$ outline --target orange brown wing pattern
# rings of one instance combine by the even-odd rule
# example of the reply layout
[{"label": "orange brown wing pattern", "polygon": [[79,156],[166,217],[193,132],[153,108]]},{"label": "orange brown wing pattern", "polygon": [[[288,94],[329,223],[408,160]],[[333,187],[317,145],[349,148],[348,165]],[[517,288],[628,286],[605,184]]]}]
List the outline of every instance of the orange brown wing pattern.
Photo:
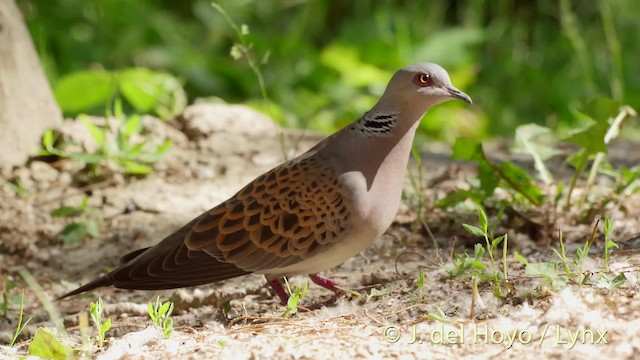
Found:
[{"label": "orange brown wing pattern", "polygon": [[189,250],[203,250],[220,261],[231,263],[246,271],[257,271],[291,265],[326,249],[350,227],[350,204],[341,187],[335,170],[329,166],[330,162],[307,157],[293,162],[284,164],[260,176],[230,199],[202,215],[199,221],[192,226],[185,239],[185,244]]}]

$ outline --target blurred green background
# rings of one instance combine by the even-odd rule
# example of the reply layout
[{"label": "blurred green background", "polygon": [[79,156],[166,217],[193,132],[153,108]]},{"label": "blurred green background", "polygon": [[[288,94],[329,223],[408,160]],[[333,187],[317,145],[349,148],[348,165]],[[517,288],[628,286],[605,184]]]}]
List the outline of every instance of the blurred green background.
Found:
[{"label": "blurred green background", "polygon": [[[258,61],[271,102],[270,113],[286,126],[310,128],[330,132],[353,120],[373,105],[393,72],[406,64],[422,61],[437,62],[449,70],[455,85],[472,96],[475,103],[471,108],[459,102],[450,102],[431,111],[421,125],[420,137],[452,141],[459,136],[478,138],[512,135],[516,126],[526,123],[537,123],[556,128],[568,128],[574,124],[573,109],[596,97],[610,97],[637,108],[640,104],[640,0],[610,0],[577,1],[563,0],[519,1],[515,0],[415,1],[356,0],[352,1],[290,0],[220,0],[219,4],[239,26],[246,23],[252,56]],[[264,108],[258,80],[244,59],[235,60],[229,53],[239,37],[220,13],[206,0],[18,0],[48,76],[54,87],[64,76],[80,70],[101,68],[112,70],[138,66],[172,73],[182,79],[190,101],[199,97],[218,97],[228,102],[240,102]]]}]

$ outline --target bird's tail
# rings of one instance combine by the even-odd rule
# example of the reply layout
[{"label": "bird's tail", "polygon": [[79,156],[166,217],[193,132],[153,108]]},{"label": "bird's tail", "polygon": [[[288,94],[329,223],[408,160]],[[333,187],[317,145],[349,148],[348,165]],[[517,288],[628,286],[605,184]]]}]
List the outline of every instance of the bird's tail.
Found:
[{"label": "bird's tail", "polygon": [[57,298],[56,301],[88,291],[101,287],[113,285],[113,282],[108,273],[84,285]]},{"label": "bird's tail", "polygon": [[219,260],[205,252],[199,250],[193,251],[188,249],[184,242],[185,234],[189,229],[188,224],[153,247],[136,250],[122,257],[120,265],[112,271],[58,298],[61,299],[105,286],[113,285],[117,288],[141,290],[153,290],[170,289],[200,285],[215,282],[251,273],[232,264]]}]

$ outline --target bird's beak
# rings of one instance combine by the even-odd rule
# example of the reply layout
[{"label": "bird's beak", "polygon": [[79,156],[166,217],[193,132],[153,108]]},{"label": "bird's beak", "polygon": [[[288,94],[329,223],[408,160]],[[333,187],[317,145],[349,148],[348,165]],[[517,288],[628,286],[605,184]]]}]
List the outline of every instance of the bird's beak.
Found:
[{"label": "bird's beak", "polygon": [[473,103],[472,100],[469,95],[468,95],[463,92],[452,86],[447,86],[446,89],[449,93],[449,95],[453,98],[459,99],[468,103],[471,104]]}]

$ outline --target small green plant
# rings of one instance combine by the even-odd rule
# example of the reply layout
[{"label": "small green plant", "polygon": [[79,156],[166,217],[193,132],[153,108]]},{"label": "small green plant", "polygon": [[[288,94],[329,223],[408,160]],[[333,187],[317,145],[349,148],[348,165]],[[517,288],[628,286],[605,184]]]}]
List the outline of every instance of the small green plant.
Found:
[{"label": "small green plant", "polygon": [[19,317],[15,332],[13,337],[9,344],[10,348],[14,346],[19,336],[22,332],[28,323],[30,322],[31,318],[27,319],[24,323],[23,321],[24,309],[24,292],[22,292],[20,299]]},{"label": "small green plant", "polygon": [[90,305],[90,314],[94,324],[98,332],[97,341],[98,339],[98,344],[101,348],[105,341],[106,332],[110,329],[111,325],[111,319],[107,319],[103,323],[103,318],[104,306],[103,301],[100,297],[94,304],[93,301]]},{"label": "small green plant", "polygon": [[624,273],[620,273],[614,277],[610,277],[605,274],[601,274],[600,280],[596,284],[597,287],[611,289],[616,288],[620,288],[626,283],[627,279]]},{"label": "small green plant", "polygon": [[287,290],[290,295],[287,303],[285,311],[283,312],[281,316],[286,318],[296,314],[298,311],[298,307],[299,301],[303,299],[307,292],[308,288],[308,282],[305,282],[304,286],[296,285],[295,289],[292,291],[289,285],[288,281],[286,277],[284,277],[284,282]]},{"label": "small green plant", "polygon": [[609,217],[605,217],[603,230],[605,239],[604,253],[603,258],[604,256],[604,266],[605,272],[609,272],[609,255],[613,252],[614,248],[618,248],[618,245],[610,238],[613,230],[613,221]]},{"label": "small green plant", "polygon": [[78,206],[63,205],[51,211],[50,215],[55,218],[61,218],[59,217],[74,219],[66,225],[58,234],[65,244],[74,244],[79,242],[88,237],[96,238],[99,234],[100,220],[99,211],[93,207],[88,205],[88,197],[84,196],[81,202]]},{"label": "small green plant", "polygon": [[22,183],[22,182],[19,177],[16,177],[14,181],[14,182],[9,181],[2,179],[0,179],[0,183],[11,191],[15,193],[22,198],[26,198],[27,194]]},{"label": "small green plant", "polygon": [[376,288],[372,288],[370,292],[366,295],[365,299],[365,303],[367,303],[373,299],[376,298],[382,297],[390,293],[390,290],[385,288],[378,289]]},{"label": "small green plant", "polygon": [[12,289],[16,288],[16,284],[6,275],[3,275],[0,279],[0,291],[2,294],[2,301],[0,305],[0,317],[6,317],[8,313],[9,305],[11,301],[12,296],[11,295]]},{"label": "small green plant", "polygon": [[105,125],[97,125],[84,116],[79,119],[89,131],[96,145],[96,149],[90,152],[84,151],[67,151],[66,149],[70,144],[65,142],[57,143],[56,136],[52,130],[47,130],[42,137],[43,148],[39,154],[47,156],[53,155],[69,159],[86,164],[92,176],[96,177],[108,175],[115,172],[130,175],[145,175],[153,172],[153,164],[159,161],[172,144],[168,139],[161,144],[151,144],[149,136],[142,133],[143,128],[142,117],[136,114],[128,117],[124,115],[121,102],[116,100],[114,107],[114,120],[117,124],[113,130],[108,115]]},{"label": "small green plant", "polygon": [[[494,283],[494,292],[498,297],[503,298],[508,295],[502,290],[501,283],[507,280],[507,266],[506,262],[507,246],[507,234],[494,238],[490,231],[488,219],[484,210],[482,207],[478,207],[477,212],[480,227],[463,223],[464,230],[474,235],[483,237],[485,241],[485,248],[480,244],[476,244],[474,248],[474,256],[469,256],[466,252],[463,254],[454,254],[453,261],[453,269],[444,269],[452,277],[460,276],[466,274],[486,280],[490,281]],[[502,244],[503,250],[503,272],[500,271],[496,262],[493,254],[500,244]],[[485,252],[488,253],[490,266],[489,270],[482,260]]]},{"label": "small green plant", "polygon": [[173,321],[171,317],[174,307],[173,302],[167,301],[161,304],[158,296],[155,303],[148,302],[148,313],[153,323],[160,327],[162,331],[165,338],[169,338],[173,331]]},{"label": "small green plant", "polygon": [[474,254],[471,256],[465,252],[463,253],[455,253],[452,260],[453,268],[445,268],[445,272],[451,277],[458,277],[469,273],[472,271],[483,271],[488,267],[483,262],[483,257],[486,249],[480,244],[475,244],[474,249]]},{"label": "small green plant", "polygon": [[423,298],[424,285],[425,285],[424,271],[422,267],[420,267],[419,270],[416,282],[418,293],[418,298],[419,300]]},{"label": "small green plant", "polygon": [[[245,24],[238,26],[228,13],[224,9],[221,5],[214,1],[210,4],[215,10],[219,12],[235,33],[239,40],[239,42],[234,43],[230,50],[230,54],[233,59],[238,61],[244,58],[257,80],[262,98],[262,106],[271,117],[273,119],[280,124],[284,124],[284,119],[280,111],[277,112],[273,103],[269,97],[262,72],[258,64],[266,64],[271,56],[269,51],[265,52],[259,61],[256,60],[257,56],[254,52],[254,44],[249,40],[250,32],[249,26]],[[285,143],[284,133],[280,130],[279,137],[282,155],[285,160],[288,158]]]},{"label": "small green plant", "polygon": [[[525,265],[525,274],[543,278],[554,288],[558,289],[564,287],[570,281],[575,281],[578,285],[582,286],[588,283],[591,278],[592,272],[585,269],[588,256],[591,247],[595,239],[600,221],[600,217],[597,217],[590,236],[583,246],[576,249],[575,258],[568,256],[564,245],[562,231],[558,233],[559,245],[558,249],[552,249],[558,260],[554,261],[535,263],[529,263],[526,259],[516,252],[514,254],[516,259],[521,263]],[[609,256],[617,244],[610,239],[613,223],[609,218],[605,218],[603,229],[605,238],[604,273],[609,272],[608,267]],[[619,287],[627,280],[623,273],[611,278],[605,274],[601,274],[599,283],[597,285],[601,287]],[[559,272],[560,267],[563,272]]]},{"label": "small green plant", "polygon": [[457,321],[446,315],[442,309],[438,307],[436,307],[436,312],[430,312],[425,315],[423,315],[423,318],[430,320],[435,321],[439,323],[444,323],[455,324],[458,322]]}]

